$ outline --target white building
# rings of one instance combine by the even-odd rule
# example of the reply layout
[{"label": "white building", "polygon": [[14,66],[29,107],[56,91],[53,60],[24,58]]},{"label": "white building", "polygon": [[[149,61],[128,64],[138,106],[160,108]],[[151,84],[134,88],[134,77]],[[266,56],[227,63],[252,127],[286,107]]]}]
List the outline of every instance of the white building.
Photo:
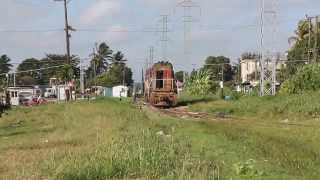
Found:
[{"label": "white building", "polygon": [[112,88],[112,93],[113,97],[128,97],[128,93],[129,89],[127,86],[122,86],[123,85],[119,86],[116,86]]},{"label": "white building", "polygon": [[254,85],[255,85],[259,82],[258,79],[259,65],[258,59],[244,59],[240,61],[241,74],[241,78],[243,84],[245,82],[249,82]]},{"label": "white building", "polygon": [[[260,65],[259,60],[257,59],[244,59],[240,61],[241,75],[242,84],[243,83],[250,82],[251,84],[251,85],[255,86],[259,84]],[[276,69],[277,71],[285,67],[286,61],[284,60],[280,60],[282,61],[278,61],[276,65]],[[277,57],[280,59],[287,59],[284,57],[279,57],[281,56]]]}]

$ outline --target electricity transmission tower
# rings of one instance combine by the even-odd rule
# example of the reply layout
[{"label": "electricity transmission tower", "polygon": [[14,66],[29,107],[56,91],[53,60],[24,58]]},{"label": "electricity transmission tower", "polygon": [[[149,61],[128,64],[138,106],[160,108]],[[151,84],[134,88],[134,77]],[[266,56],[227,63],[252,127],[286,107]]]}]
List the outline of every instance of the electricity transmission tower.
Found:
[{"label": "electricity transmission tower", "polygon": [[[162,59],[163,61],[167,61],[168,60],[167,53],[167,48],[169,39],[168,38],[168,31],[169,33],[168,24],[168,17],[170,16],[166,15],[161,15],[162,19],[161,17],[161,28],[160,33],[161,31],[161,37],[160,39],[161,43],[162,55]],[[153,55],[153,52],[152,53]]]},{"label": "electricity transmission tower", "polygon": [[260,64],[260,96],[276,95],[276,75],[277,57],[277,53],[276,49],[277,45],[277,15],[278,0],[261,0],[261,52],[259,66]]},{"label": "electricity transmission tower", "polygon": [[190,37],[192,24],[195,22],[194,15],[193,11],[198,9],[199,11],[200,17],[201,15],[201,6],[191,0],[183,0],[182,2],[178,3],[176,7],[184,9],[183,10],[183,16],[182,18],[184,26],[184,53],[185,59],[188,63],[189,61],[191,53],[192,54],[191,41]]},{"label": "electricity transmission tower", "polygon": [[149,59],[148,66],[151,66],[154,62],[154,48],[152,45],[149,49]]}]

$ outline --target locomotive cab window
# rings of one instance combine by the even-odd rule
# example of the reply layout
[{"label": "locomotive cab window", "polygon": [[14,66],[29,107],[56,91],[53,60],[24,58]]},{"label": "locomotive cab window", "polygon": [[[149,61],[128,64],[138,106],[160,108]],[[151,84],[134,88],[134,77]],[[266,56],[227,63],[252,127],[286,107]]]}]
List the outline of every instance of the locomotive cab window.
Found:
[{"label": "locomotive cab window", "polygon": [[159,89],[165,88],[164,87],[164,82],[163,84],[164,80],[164,71],[157,71],[156,74],[156,88]]}]

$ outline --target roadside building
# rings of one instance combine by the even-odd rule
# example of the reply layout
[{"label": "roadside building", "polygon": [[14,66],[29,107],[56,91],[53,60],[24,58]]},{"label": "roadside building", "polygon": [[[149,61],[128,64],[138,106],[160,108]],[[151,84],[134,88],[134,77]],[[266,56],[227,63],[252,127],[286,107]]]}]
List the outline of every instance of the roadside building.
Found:
[{"label": "roadside building", "polygon": [[[241,79],[242,83],[248,85],[249,82],[252,87],[258,86],[257,85],[259,84],[260,74],[260,66],[259,59],[255,58],[257,59],[242,59],[240,62]],[[282,60],[281,61],[277,61],[276,68],[277,71],[280,71],[284,66],[285,68],[285,62],[287,61],[283,60],[287,58],[283,57],[279,57],[281,56],[277,57]]]},{"label": "roadside building", "polygon": [[10,104],[14,106],[19,106],[19,105],[24,103],[24,102],[32,100],[33,98],[41,96],[41,89],[33,87],[8,87],[6,90],[6,94],[7,92],[10,98]]},{"label": "roadside building", "polygon": [[112,88],[112,93],[113,97],[128,97],[129,88],[126,86],[119,85],[121,86],[116,86]]},{"label": "roadside building", "polygon": [[259,71],[259,63],[258,59],[243,59],[240,61],[241,75],[241,79],[242,83],[249,83],[254,86],[258,85],[259,81],[258,75]]},{"label": "roadside building", "polygon": [[57,99],[59,101],[68,101],[72,99],[72,94],[71,87],[68,85],[56,85],[58,86],[54,86],[56,87]]}]

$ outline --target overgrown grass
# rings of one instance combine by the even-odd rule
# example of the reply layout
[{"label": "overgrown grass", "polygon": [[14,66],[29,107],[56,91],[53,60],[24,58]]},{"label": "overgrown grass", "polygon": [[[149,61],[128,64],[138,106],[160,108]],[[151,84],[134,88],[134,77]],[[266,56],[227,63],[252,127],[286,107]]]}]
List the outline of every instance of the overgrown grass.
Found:
[{"label": "overgrown grass", "polygon": [[215,167],[213,162],[208,161],[203,157],[194,155],[191,151],[191,144],[187,141],[181,141],[172,137],[162,136],[158,136],[149,131],[145,131],[137,136],[133,136],[128,134],[122,135],[121,139],[113,140],[110,144],[100,145],[94,153],[81,153],[76,155],[68,156],[63,159],[61,164],[56,167],[49,163],[48,168],[50,172],[56,172],[52,175],[57,179],[104,179],[109,178],[130,179],[134,178],[147,179],[157,179],[161,178],[170,179],[207,179],[214,176],[212,173]]},{"label": "overgrown grass", "polygon": [[[241,115],[241,119],[235,120],[195,122],[182,118],[174,118],[148,111],[143,111],[136,108],[128,102],[114,99],[102,99],[92,102],[78,102],[69,104],[51,105],[33,108],[24,108],[10,111],[8,116],[0,119],[0,163],[0,179],[16,179],[20,177],[47,177],[51,179],[182,179],[213,179],[219,177],[223,179],[318,179],[320,174],[319,135],[319,128],[313,127],[297,126],[269,123],[269,119],[259,119],[263,114],[257,116],[258,120],[252,117],[246,118],[250,113],[233,112],[233,115]],[[206,110],[217,108],[220,103],[227,107],[235,106],[242,101],[255,101],[249,97],[236,101],[223,102],[214,98],[202,103],[197,100],[190,102],[186,96],[185,102],[193,108],[202,108]],[[314,126],[317,122],[305,120],[305,125],[309,123]],[[273,99],[266,99],[267,103]]]},{"label": "overgrown grass", "polygon": [[[168,179],[206,179],[213,176],[212,173],[215,167],[213,160],[205,159],[200,153],[192,151],[192,145],[187,138],[180,137],[167,129],[157,128],[153,121],[145,113],[134,107],[128,102],[120,102],[114,99],[106,99],[93,102],[81,102],[68,104],[52,105],[33,108],[22,108],[11,111],[8,116],[0,120],[0,136],[3,141],[0,145],[0,151],[5,152],[0,155],[1,162],[7,162],[0,165],[0,176],[7,179],[34,177],[49,177],[53,179],[98,179],[123,178],[130,179],[134,178],[151,179],[163,178]],[[168,133],[156,135],[158,131]]]},{"label": "overgrown grass", "polygon": [[[208,102],[201,102],[190,105],[190,109],[194,111],[203,111],[211,113],[214,115],[222,114],[231,116],[233,119],[227,119],[223,122],[214,124],[214,130],[216,134],[221,134],[234,145],[238,144],[239,150],[246,156],[251,156],[254,160],[259,159],[275,165],[282,171],[287,171],[283,173],[292,176],[284,176],[289,179],[296,177],[311,179],[318,179],[320,176],[319,166],[320,168],[320,144],[318,143],[320,140],[320,103],[318,99],[320,92],[313,92],[297,95],[281,95],[274,97],[262,97],[251,96],[243,97],[238,100],[231,101],[219,100],[215,100]],[[211,127],[206,123],[205,127]]]},{"label": "overgrown grass", "polygon": [[297,120],[315,118],[319,117],[320,113],[320,102],[317,98],[320,96],[320,92],[312,92],[303,94],[295,95],[281,95],[273,97],[268,97],[248,96],[244,96],[238,100],[231,101],[219,100],[215,100],[208,102],[202,102],[191,105],[191,109],[198,111],[204,111],[214,113],[224,113],[229,115],[233,115],[237,117],[253,118],[258,119],[282,120],[286,119],[293,120]]}]

